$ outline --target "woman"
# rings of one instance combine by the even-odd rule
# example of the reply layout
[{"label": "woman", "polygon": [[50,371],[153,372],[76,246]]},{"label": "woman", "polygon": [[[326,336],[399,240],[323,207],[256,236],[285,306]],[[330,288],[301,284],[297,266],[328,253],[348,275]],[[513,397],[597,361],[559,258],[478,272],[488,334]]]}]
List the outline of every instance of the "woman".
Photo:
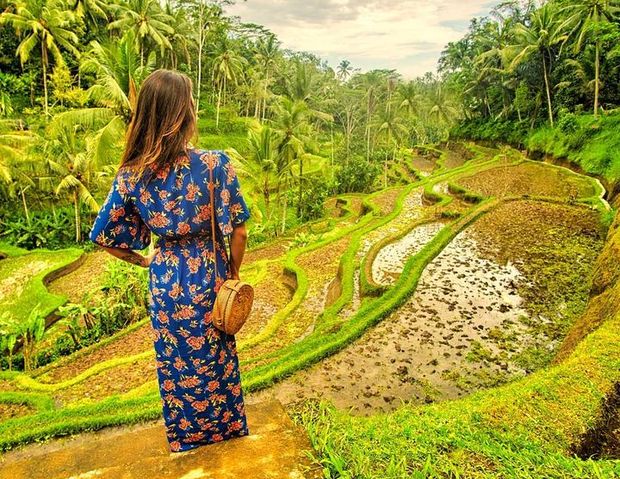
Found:
[{"label": "woman", "polygon": [[[149,269],[149,311],[153,330],[158,381],[168,442],[171,452],[185,451],[202,445],[248,434],[234,336],[223,333],[212,325],[211,315],[216,293],[226,277],[238,279],[247,239],[245,224],[250,215],[240,190],[238,179],[228,156],[221,151],[200,150],[187,146],[196,129],[191,80],[184,75],[169,70],[157,70],[147,77],[141,87],[132,121],[129,126],[124,154],[110,191],[92,227],[90,239],[118,258]],[[214,259],[210,225],[209,164],[213,169],[216,222],[222,235],[230,237],[230,259],[222,240],[216,240],[216,254]],[[151,230],[159,237],[152,255],[144,256],[133,250],[142,250],[150,244]],[[214,261],[217,265],[218,277],[214,277]]]}]

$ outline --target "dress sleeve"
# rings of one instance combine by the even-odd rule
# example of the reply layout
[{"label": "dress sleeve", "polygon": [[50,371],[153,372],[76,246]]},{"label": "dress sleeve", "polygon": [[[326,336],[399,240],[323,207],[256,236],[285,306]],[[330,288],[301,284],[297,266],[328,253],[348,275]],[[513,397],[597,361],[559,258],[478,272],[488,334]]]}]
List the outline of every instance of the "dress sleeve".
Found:
[{"label": "dress sleeve", "polygon": [[217,172],[217,176],[215,179],[215,202],[216,216],[220,230],[224,236],[231,234],[234,226],[238,225],[246,221],[250,216],[250,212],[241,192],[238,178],[232,162],[226,153],[220,150],[219,155],[220,160],[219,166],[213,173]]},{"label": "dress sleeve", "polygon": [[150,230],[141,217],[134,203],[127,194],[125,181],[119,180],[120,175],[116,174],[109,193],[96,218],[89,234],[89,239],[95,243],[102,246],[141,250],[148,246],[151,240]]}]

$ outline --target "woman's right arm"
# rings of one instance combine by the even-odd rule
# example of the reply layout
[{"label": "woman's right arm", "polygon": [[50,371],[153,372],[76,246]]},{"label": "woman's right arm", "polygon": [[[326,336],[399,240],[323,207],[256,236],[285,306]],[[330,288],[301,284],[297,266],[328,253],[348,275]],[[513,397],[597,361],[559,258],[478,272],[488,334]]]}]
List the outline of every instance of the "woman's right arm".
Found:
[{"label": "woman's right arm", "polygon": [[243,259],[246,247],[247,239],[247,229],[244,222],[240,224],[235,225],[231,234],[230,241],[231,256],[230,259],[230,270],[232,279],[239,280],[239,272]]}]

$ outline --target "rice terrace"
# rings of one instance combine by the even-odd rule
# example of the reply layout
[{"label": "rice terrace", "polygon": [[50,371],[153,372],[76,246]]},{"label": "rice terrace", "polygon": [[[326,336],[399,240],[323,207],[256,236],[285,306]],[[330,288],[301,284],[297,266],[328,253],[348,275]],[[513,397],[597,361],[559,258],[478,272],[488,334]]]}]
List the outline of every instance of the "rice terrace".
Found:
[{"label": "rice terrace", "polygon": [[[359,68],[347,59],[333,66],[319,54],[293,49],[271,31],[293,13],[264,26],[254,21],[251,12],[280,2],[114,0],[110,1],[23,0],[0,3],[0,478],[419,478],[620,478],[620,2],[596,0],[477,2],[461,31],[438,51],[436,71],[412,76],[381,65]],[[223,150],[231,157],[250,211],[248,243],[239,276],[254,287],[254,308],[235,340],[251,435],[175,455],[167,451],[161,415],[166,392],[158,386],[154,327],[149,315],[149,270],[112,257],[87,238],[113,180],[143,79],[157,69],[178,70],[192,79],[198,129],[194,145],[201,150]],[[332,2],[309,2],[319,13],[329,6],[336,18],[363,18],[370,11],[394,9],[390,22],[424,4],[439,15],[459,2]],[[184,329],[181,316],[169,326]]]}]

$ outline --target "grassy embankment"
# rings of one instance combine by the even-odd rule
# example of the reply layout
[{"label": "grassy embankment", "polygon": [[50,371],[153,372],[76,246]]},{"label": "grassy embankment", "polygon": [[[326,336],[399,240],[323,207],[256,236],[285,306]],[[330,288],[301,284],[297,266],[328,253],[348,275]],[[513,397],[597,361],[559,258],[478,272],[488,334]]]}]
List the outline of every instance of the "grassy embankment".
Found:
[{"label": "grassy embankment", "polygon": [[[328,477],[350,477],[369,478],[434,477],[607,478],[620,476],[620,462],[610,460],[583,460],[572,455],[585,431],[597,424],[602,402],[620,380],[620,357],[617,353],[620,338],[620,276],[614,267],[620,259],[620,215],[610,230],[607,243],[598,263],[592,300],[581,320],[577,321],[564,343],[560,360],[553,366],[501,387],[478,392],[464,399],[420,407],[404,406],[391,414],[382,414],[366,418],[352,417],[323,403],[300,411],[299,418],[310,433]],[[597,325],[591,325],[588,320],[593,316],[598,318]]]}]

